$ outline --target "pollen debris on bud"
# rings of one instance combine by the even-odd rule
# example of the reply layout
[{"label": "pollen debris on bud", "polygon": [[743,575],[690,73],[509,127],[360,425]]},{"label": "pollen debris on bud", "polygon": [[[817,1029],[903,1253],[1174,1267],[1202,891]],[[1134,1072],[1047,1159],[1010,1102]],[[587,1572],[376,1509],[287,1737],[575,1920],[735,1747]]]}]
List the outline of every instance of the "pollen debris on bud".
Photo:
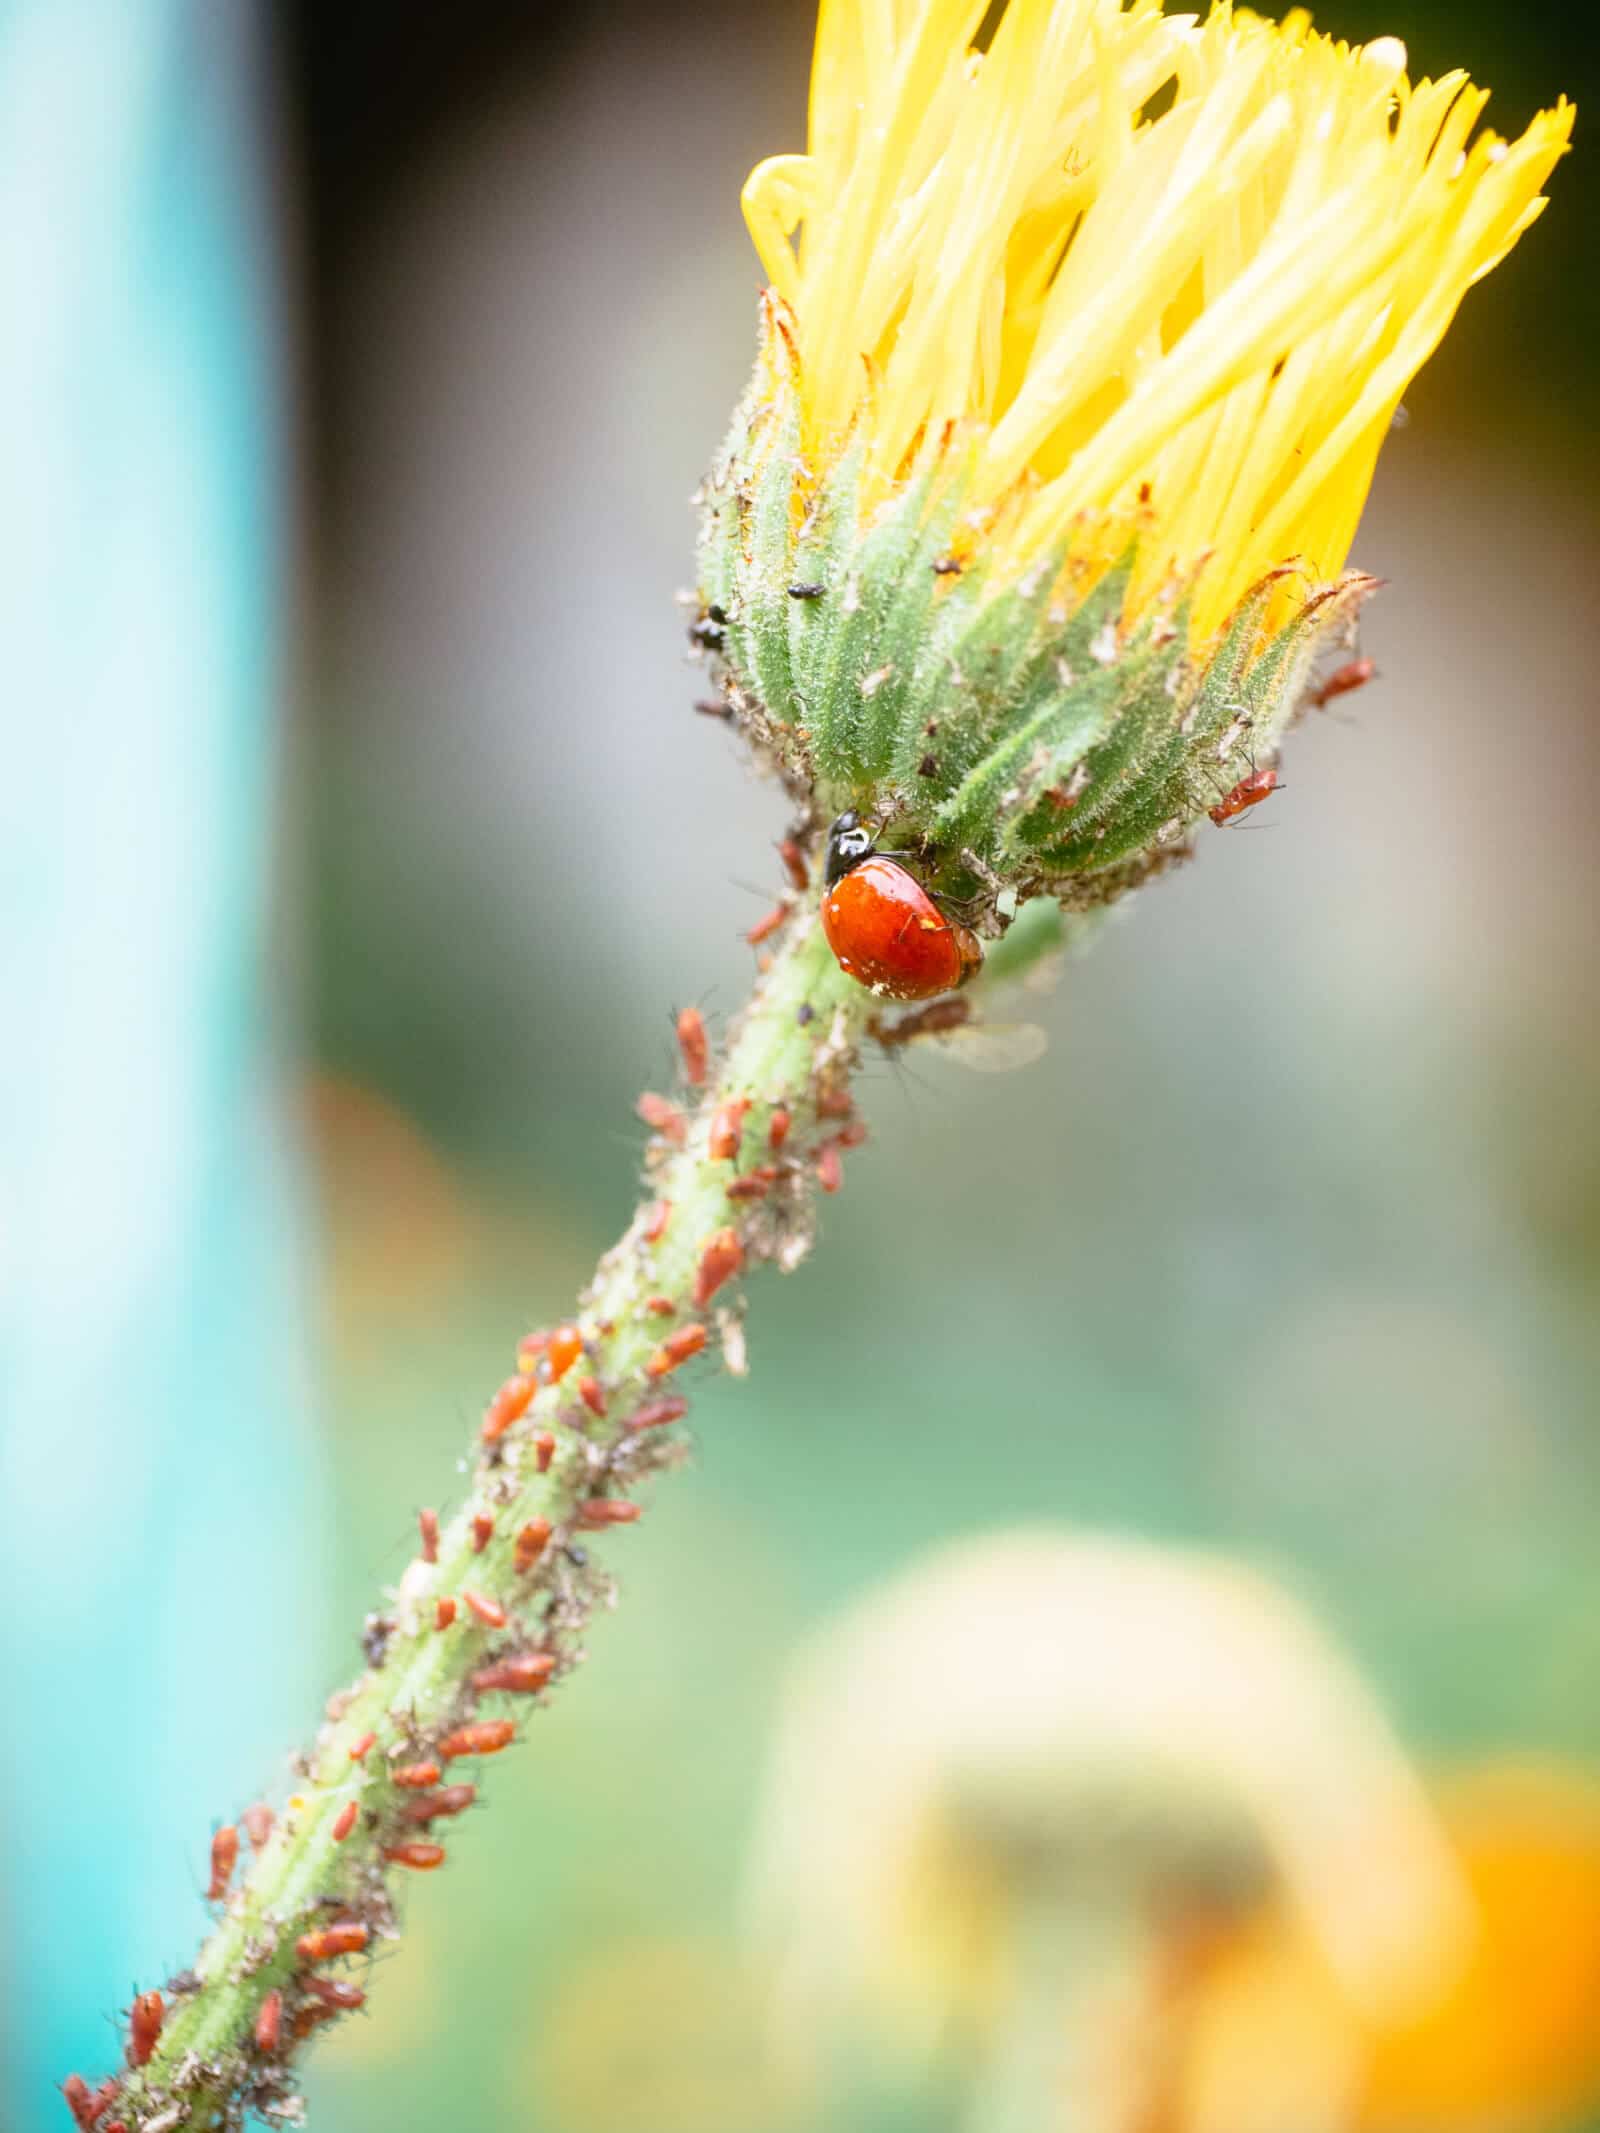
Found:
[{"label": "pollen debris on bud", "polygon": [[374,1746],[376,1739],[375,1733],[367,1730],[351,1745],[349,1751],[349,1759],[353,1762],[361,1762]]},{"label": "pollen debris on bud", "polygon": [[550,1539],[552,1530],[550,1522],[542,1517],[536,1517],[525,1524],[517,1534],[514,1550],[514,1570],[522,1576],[532,1569],[542,1555]]},{"label": "pollen debris on bud", "polygon": [[402,1789],[421,1790],[437,1784],[440,1774],[440,1766],[434,1761],[422,1761],[395,1767],[391,1772],[391,1782]]},{"label": "pollen debris on bud", "polygon": [[434,1619],[436,1631],[443,1631],[449,1629],[455,1621],[457,1613],[457,1601],[452,1595],[443,1595],[436,1600]]},{"label": "pollen debris on bud", "polygon": [[556,1329],[551,1335],[546,1356],[546,1361],[551,1382],[560,1382],[583,1354],[584,1344],[582,1333],[576,1325],[566,1324]]},{"label": "pollen debris on bud", "polygon": [[727,1099],[713,1114],[708,1134],[707,1157],[712,1161],[737,1160],[743,1134],[744,1120],[751,1107],[751,1098],[741,1096]]},{"label": "pollen debris on bud", "polygon": [[448,1786],[405,1803],[401,1809],[403,1820],[426,1826],[435,1818],[460,1815],[473,1805],[477,1796],[477,1788],[468,1782]]},{"label": "pollen debris on bud", "polygon": [[334,1842],[341,1843],[349,1836],[355,1825],[358,1811],[358,1802],[352,1798],[342,1807],[332,1826],[331,1834]]},{"label": "pollen debris on bud", "polygon": [[308,1932],[296,1941],[296,1955],[303,1964],[316,1964],[343,1956],[363,1953],[369,1945],[370,1932],[365,1924],[355,1920],[345,1920]]},{"label": "pollen debris on bud", "polygon": [[505,1608],[491,1597],[471,1589],[465,1589],[461,1596],[464,1603],[477,1620],[486,1627],[499,1629],[505,1626],[508,1618]]},{"label": "pollen debris on bud", "polygon": [[160,1991],[152,1990],[135,1997],[130,2011],[129,2024],[128,2058],[133,2067],[144,2067],[155,2052],[165,2019],[165,2005]]},{"label": "pollen debris on bud", "polygon": [[639,1432],[671,1425],[684,1417],[688,1413],[689,1402],[679,1395],[668,1395],[649,1401],[640,1406],[629,1419],[627,1426],[630,1431]]},{"label": "pollen debris on bud", "polygon": [[691,1006],[683,1009],[676,1019],[676,1033],[686,1082],[692,1087],[703,1086],[709,1074],[709,1044],[704,1021],[699,1009]]},{"label": "pollen debris on bud", "polygon": [[723,1287],[743,1270],[745,1259],[743,1244],[736,1230],[729,1225],[714,1233],[703,1247],[697,1269],[693,1292],[694,1308],[703,1310]]},{"label": "pollen debris on bud", "polygon": [[606,1498],[591,1498],[579,1507],[577,1522],[581,1528],[594,1530],[637,1522],[642,1514],[640,1505],[624,1499]]},{"label": "pollen debris on bud", "polygon": [[646,1375],[653,1380],[658,1380],[680,1367],[706,1347],[708,1338],[706,1326],[693,1322],[679,1329],[671,1335],[653,1352],[646,1365]]},{"label": "pollen debris on bud", "polygon": [[548,1472],[555,1456],[556,1440],[551,1432],[542,1432],[534,1438],[535,1463],[537,1473],[544,1474]]},{"label": "pollen debris on bud", "polygon": [[424,1508],[418,1512],[418,1524],[421,1543],[421,1558],[424,1563],[434,1565],[438,1560],[439,1522],[437,1511],[431,1508]]},{"label": "pollen debris on bud", "polygon": [[266,2056],[276,2055],[280,2045],[283,2007],[283,1996],[281,1990],[273,1990],[267,1994],[258,2013],[254,2028],[254,2042],[257,2050]]},{"label": "pollen debris on bud", "polygon": [[409,1840],[384,1849],[383,1856],[388,1863],[405,1867],[414,1871],[432,1871],[445,1864],[446,1852],[442,1845],[428,1841]]},{"label": "pollen debris on bud", "polygon": [[532,1376],[518,1372],[503,1383],[491,1399],[486,1410],[480,1433],[483,1442],[495,1442],[525,1414],[538,1389],[536,1379]]},{"label": "pollen debris on bud", "polygon": [[681,1108],[653,1090],[641,1093],[635,1105],[636,1113],[644,1123],[674,1146],[684,1146],[687,1136],[687,1119]]},{"label": "pollen debris on bud", "polygon": [[274,1826],[273,1810],[264,1802],[256,1802],[246,1809],[241,1818],[241,1824],[254,1850],[260,1852],[268,1842]]},{"label": "pollen debris on bud", "polygon": [[515,1723],[509,1719],[468,1723],[446,1735],[438,1744],[438,1755],[445,1761],[466,1757],[488,1756],[503,1751],[515,1739]]},{"label": "pollen debris on bud", "polygon": [[775,1153],[782,1149],[789,1135],[792,1121],[790,1110],[784,1106],[777,1106],[772,1111],[769,1118],[767,1138],[769,1149]]},{"label": "pollen debris on bud", "polygon": [[223,1901],[226,1897],[238,1857],[239,1847],[239,1834],[236,1825],[223,1825],[212,1836],[210,1851],[210,1879],[207,1891],[207,1899],[214,1902]]},{"label": "pollen debris on bud", "polygon": [[577,1389],[584,1406],[597,1418],[603,1418],[607,1412],[607,1401],[603,1387],[596,1377],[589,1375],[579,1379]]},{"label": "pollen debris on bud", "polygon": [[494,1532],[495,1520],[492,1514],[481,1512],[474,1515],[471,1521],[472,1543],[472,1552],[480,1554],[485,1551]]},{"label": "pollen debris on bud", "polygon": [[665,1233],[672,1214],[672,1203],[667,1200],[656,1200],[647,1212],[642,1229],[642,1238],[647,1245],[659,1243]]},{"label": "pollen debris on bud", "polygon": [[475,1671],[471,1677],[473,1687],[483,1693],[500,1692],[514,1694],[536,1693],[547,1685],[554,1671],[556,1661],[553,1654],[541,1652],[515,1656]]}]

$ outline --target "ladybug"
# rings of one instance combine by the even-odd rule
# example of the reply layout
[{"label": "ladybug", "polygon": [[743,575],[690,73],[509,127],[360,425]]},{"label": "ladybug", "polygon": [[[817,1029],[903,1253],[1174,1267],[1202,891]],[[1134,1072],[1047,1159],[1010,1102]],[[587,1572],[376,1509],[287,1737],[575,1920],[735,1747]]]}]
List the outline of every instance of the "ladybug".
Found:
[{"label": "ladybug", "polygon": [[822,918],[824,935],[842,970],[881,997],[907,1001],[933,998],[965,983],[982,964],[982,949],[974,933],[948,916],[898,859],[877,850],[870,832],[852,809],[838,816],[828,833]]}]

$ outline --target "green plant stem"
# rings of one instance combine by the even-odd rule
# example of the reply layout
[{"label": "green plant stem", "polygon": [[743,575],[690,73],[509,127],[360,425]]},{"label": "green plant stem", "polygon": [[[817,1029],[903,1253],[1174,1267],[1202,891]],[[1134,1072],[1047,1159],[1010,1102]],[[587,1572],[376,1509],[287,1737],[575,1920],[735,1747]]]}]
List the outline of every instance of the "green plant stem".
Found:
[{"label": "green plant stem", "polygon": [[[300,2112],[290,2068],[302,2034],[328,2013],[306,1984],[346,1966],[306,1961],[296,1942],[334,1922],[365,1926],[373,1948],[398,1934],[391,1884],[408,1870],[384,1857],[398,1842],[436,1841],[442,1832],[415,1820],[422,1794],[395,1786],[394,1768],[439,1760],[445,1785],[474,1774],[470,1758],[447,1759],[439,1750],[462,1725],[522,1713],[531,1699],[473,1687],[473,1672],[508,1656],[551,1655],[556,1680],[577,1661],[579,1631],[606,1583],[592,1562],[583,1511],[595,1499],[626,1504],[637,1481],[682,1454],[671,1427],[632,1428],[633,1418],[700,1368],[662,1370],[661,1343],[686,1325],[706,1325],[708,1350],[742,1372],[743,1344],[732,1282],[704,1309],[695,1294],[708,1240],[732,1230],[746,1266],[764,1258],[792,1268],[810,1245],[819,1160],[834,1184],[840,1133],[854,1144],[847,1080],[874,1000],[838,970],[808,903],[791,916],[697,1108],[685,1118],[681,1145],[658,1135],[647,1154],[647,1196],[622,1239],[603,1258],[578,1313],[585,1353],[558,1382],[544,1385],[521,1420],[480,1454],[471,1492],[439,1539],[435,1565],[416,1558],[368,1628],[369,1669],[348,1693],[334,1698],[314,1750],[297,1764],[303,1779],[195,1961],[193,1981],[170,1999],[158,2045],[144,2068],[129,2072],[98,2122],[145,2133],[236,2124],[246,2107],[292,2122]],[[736,1158],[716,1158],[709,1148],[720,1114],[746,1100]],[[517,1535],[541,1518],[552,1531],[535,1564],[518,1563]],[[277,1992],[278,2041],[258,2041],[263,2009]],[[469,1591],[507,1620],[489,1628],[461,1596]],[[765,1196],[729,1196],[729,1184],[754,1175]],[[437,1601],[457,1599],[454,1625],[436,1628]],[[773,1115],[782,1109],[791,1121],[778,1149],[771,1146]],[[556,1440],[547,1470],[540,1473],[536,1439]],[[666,1228],[651,1242],[652,1216],[666,1202]],[[334,1832],[352,1801],[355,1821],[341,1840]],[[586,1379],[600,1416],[576,1390]],[[474,1520],[494,1520],[486,1544]]]}]

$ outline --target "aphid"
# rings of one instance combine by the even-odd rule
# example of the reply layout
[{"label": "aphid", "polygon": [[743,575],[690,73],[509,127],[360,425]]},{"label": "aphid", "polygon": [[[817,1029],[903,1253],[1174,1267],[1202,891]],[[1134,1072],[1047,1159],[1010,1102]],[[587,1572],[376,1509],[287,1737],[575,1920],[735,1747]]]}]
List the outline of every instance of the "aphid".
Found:
[{"label": "aphid", "polygon": [[488,1404],[481,1429],[483,1442],[496,1442],[517,1421],[525,1414],[538,1389],[536,1378],[519,1372],[503,1382]]},{"label": "aphid", "polygon": [[778,854],[791,887],[797,892],[803,892],[808,888],[810,878],[808,862],[800,845],[794,838],[785,838],[777,846]]},{"label": "aphid", "polygon": [[584,1405],[596,1418],[603,1418],[607,1412],[607,1399],[600,1381],[592,1376],[583,1376],[578,1382],[577,1390]]},{"label": "aphid", "polygon": [[661,1317],[670,1317],[676,1315],[677,1306],[673,1299],[664,1295],[655,1295],[645,1299],[645,1309],[649,1314]]},{"label": "aphid", "polygon": [[536,1471],[540,1474],[547,1473],[554,1459],[556,1448],[555,1436],[549,1432],[542,1432],[533,1440],[535,1453]]},{"label": "aphid", "polygon": [[367,1995],[364,1990],[344,1980],[311,1976],[302,1981],[304,1991],[334,2011],[354,2011],[365,2005]]},{"label": "aphid", "polygon": [[257,2050],[266,2055],[276,2055],[280,2044],[283,2004],[283,1996],[281,1990],[273,1990],[267,1994],[258,2013],[254,2029],[254,2040]]},{"label": "aphid", "polygon": [[361,1953],[367,1948],[370,1938],[369,1930],[365,1924],[352,1920],[345,1920],[307,1933],[296,1941],[296,1955],[302,1963],[315,1964],[342,1956]]},{"label": "aphid", "polygon": [[358,1811],[358,1803],[353,1798],[343,1806],[333,1824],[331,1832],[333,1841],[342,1843],[350,1834],[355,1825]]},{"label": "aphid", "polygon": [[548,1684],[555,1667],[554,1654],[541,1652],[525,1654],[501,1660],[492,1666],[477,1670],[472,1674],[472,1685],[481,1692],[502,1692],[516,1694],[536,1693]]},{"label": "aphid", "polygon": [[548,1543],[552,1529],[549,1520],[539,1517],[525,1524],[516,1537],[514,1556],[514,1569],[519,1574],[526,1574],[539,1559]]},{"label": "aphid", "polygon": [[681,1010],[676,1019],[676,1033],[686,1082],[692,1087],[701,1087],[709,1074],[709,1043],[703,1018],[698,1008],[691,1006]]},{"label": "aphid", "polygon": [[583,1354],[583,1337],[577,1325],[567,1324],[556,1329],[551,1335],[546,1355],[551,1382],[559,1382]]},{"label": "aphid", "polygon": [[658,1243],[664,1235],[672,1214],[672,1202],[665,1200],[658,1200],[652,1204],[646,1215],[642,1230],[643,1241],[650,1246]]},{"label": "aphid", "polygon": [[693,1303],[696,1309],[703,1310],[723,1286],[743,1270],[745,1259],[744,1249],[737,1231],[730,1226],[715,1232],[703,1247],[694,1282]]},{"label": "aphid", "polygon": [[713,1113],[708,1134],[707,1151],[710,1161],[737,1160],[742,1139],[744,1119],[751,1107],[751,1098],[741,1096],[728,1099]]},{"label": "aphid", "polygon": [[579,1507],[578,1522],[581,1528],[596,1530],[616,1525],[637,1522],[642,1514],[640,1505],[624,1499],[606,1498],[592,1498]]},{"label": "aphid", "polygon": [[420,1790],[434,1785],[439,1781],[440,1767],[435,1761],[423,1761],[394,1767],[390,1773],[392,1783],[401,1789]]},{"label": "aphid", "polygon": [[431,1508],[418,1511],[418,1523],[421,1542],[422,1561],[430,1565],[437,1564],[438,1558],[439,1523],[437,1511]]},{"label": "aphid", "polygon": [[90,2091],[86,2082],[80,2075],[71,2074],[61,2084],[62,2093],[76,2124],[81,2128],[91,2128],[104,2107]]},{"label": "aphid", "polygon": [[474,1515],[471,1521],[472,1541],[473,1552],[481,1554],[485,1551],[494,1532],[495,1521],[492,1514],[481,1512]]},{"label": "aphid", "polygon": [[466,1782],[449,1786],[405,1804],[402,1810],[403,1819],[425,1826],[437,1817],[459,1815],[472,1806],[477,1798],[477,1787]]},{"label": "aphid", "polygon": [[752,1171],[730,1181],[725,1188],[725,1197],[734,1202],[755,1201],[765,1199],[779,1174],[778,1165],[760,1165]]},{"label": "aphid", "polygon": [[443,1846],[432,1842],[409,1840],[384,1849],[383,1856],[387,1862],[417,1871],[431,1871],[445,1864],[446,1852]]},{"label": "aphid", "polygon": [[146,2065],[154,2053],[161,2033],[165,2016],[164,2002],[160,1991],[152,1990],[135,1997],[130,2010],[128,2056],[131,2065],[138,2068]]},{"label": "aphid", "polygon": [[708,1334],[704,1324],[692,1323],[677,1330],[655,1350],[646,1365],[646,1375],[654,1380],[665,1376],[702,1351],[707,1344]]},{"label": "aphid", "polygon": [[351,1745],[349,1751],[349,1757],[352,1762],[361,1762],[375,1744],[376,1736],[374,1732],[366,1731]]},{"label": "aphid", "polygon": [[819,1118],[849,1118],[853,1113],[854,1103],[848,1086],[842,1082],[822,1087],[815,1097],[815,1108]]},{"label": "aphid", "polygon": [[435,1605],[435,1628],[439,1631],[447,1630],[455,1622],[457,1611],[457,1601],[453,1596],[445,1595],[437,1599]]},{"label": "aphid", "polygon": [[264,1802],[257,1802],[247,1808],[241,1818],[241,1823],[254,1850],[258,1852],[264,1848],[271,1835],[274,1824],[274,1816],[270,1807]]},{"label": "aphid", "polygon": [[1208,810],[1210,819],[1219,827],[1268,797],[1277,785],[1277,771],[1269,767],[1261,770],[1253,770],[1216,804]]},{"label": "aphid", "polygon": [[872,1025],[873,1034],[884,1048],[892,1051],[913,1042],[927,1046],[970,1070],[988,1072],[1010,1071],[1035,1062],[1047,1050],[1047,1035],[1039,1025],[1028,1023],[993,1023],[973,1019],[971,1001],[959,997],[936,1001],[902,1016],[892,1024],[878,1021]]},{"label": "aphid", "polygon": [[815,1172],[822,1191],[831,1194],[837,1193],[844,1183],[842,1158],[837,1141],[829,1141],[818,1150],[815,1161]]},{"label": "aphid", "polygon": [[438,1754],[445,1762],[463,1757],[486,1756],[500,1752],[510,1745],[515,1737],[515,1723],[511,1720],[494,1720],[466,1724],[444,1737],[438,1744]]},{"label": "aphid", "polygon": [[548,1345],[549,1335],[547,1331],[539,1330],[525,1336],[518,1346],[516,1359],[518,1371],[528,1375],[533,1374]]},{"label": "aphid", "polygon": [[1346,663],[1335,670],[1311,691],[1307,700],[1315,708],[1322,708],[1340,696],[1358,689],[1371,681],[1377,673],[1376,663],[1371,657],[1360,657]]},{"label": "aphid", "polygon": [[982,964],[982,947],[969,929],[948,917],[899,859],[879,852],[853,809],[838,816],[829,832],[822,917],[823,932],[842,970],[880,996],[897,999],[926,999],[952,990],[966,982]]},{"label": "aphid", "polygon": [[667,1098],[653,1091],[645,1091],[638,1098],[635,1107],[636,1113],[644,1123],[675,1146],[683,1146],[687,1136],[687,1120],[682,1110]]},{"label": "aphid", "polygon": [[237,1860],[239,1848],[239,1834],[236,1826],[224,1825],[215,1832],[211,1841],[210,1860],[211,1873],[207,1894],[208,1901],[217,1902],[225,1900]]},{"label": "aphid", "polygon": [[791,1112],[785,1106],[777,1106],[770,1114],[768,1126],[768,1147],[774,1153],[782,1148],[788,1137],[792,1123]]},{"label": "aphid", "polygon": [[649,1401],[640,1406],[630,1418],[627,1427],[632,1431],[641,1431],[670,1425],[683,1418],[688,1412],[689,1402],[681,1396],[671,1395]]},{"label": "aphid", "polygon": [[779,930],[789,914],[789,907],[783,903],[774,907],[748,928],[744,936],[747,944],[753,947],[761,946]]},{"label": "aphid", "polygon": [[496,1629],[505,1627],[508,1618],[504,1607],[492,1598],[471,1589],[465,1589],[461,1596],[468,1609],[483,1626]]}]

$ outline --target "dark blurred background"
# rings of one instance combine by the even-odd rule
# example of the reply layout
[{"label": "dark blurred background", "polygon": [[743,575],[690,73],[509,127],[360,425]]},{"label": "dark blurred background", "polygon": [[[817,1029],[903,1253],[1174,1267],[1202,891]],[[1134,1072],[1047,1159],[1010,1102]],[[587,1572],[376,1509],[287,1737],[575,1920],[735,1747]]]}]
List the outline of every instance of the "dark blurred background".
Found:
[{"label": "dark blurred background", "polygon": [[[1510,1748],[1600,1763],[1600,1340],[1600,980],[1594,955],[1597,611],[1595,182],[1585,120],[1600,87],[1592,10],[1344,0],[1318,23],[1350,38],[1402,34],[1414,74],[1462,65],[1495,90],[1489,120],[1512,133],[1560,90],[1578,98],[1581,129],[1545,219],[1467,306],[1390,444],[1354,560],[1390,580],[1364,633],[1382,678],[1292,739],[1282,799],[1129,909],[1032,1013],[1050,1025],[1046,1061],[1001,1085],[935,1067],[872,1072],[867,1148],[802,1274],[754,1292],[751,1379],[696,1399],[701,1458],[617,1547],[625,1601],[463,1842],[447,1884],[420,1888],[371,2010],[311,2060],[311,2123],[327,2133],[427,2124],[562,2133],[759,2133],[794,2116],[748,2041],[738,1924],[743,1854],[782,1666],[810,1625],[936,1539],[1040,1517],[1216,1544],[1278,1567],[1354,1655],[1425,1770]],[[225,1595],[235,1654],[270,1644],[295,1593],[315,1601],[294,1655],[302,1713],[355,1664],[354,1630],[526,1327],[559,1311],[630,1208],[640,1139],[632,1098],[670,1072],[671,1012],[691,998],[716,1022],[741,1001],[751,967],[740,933],[772,898],[783,811],[692,704],[676,590],[693,582],[692,492],[748,371],[759,273],[737,207],[752,162],[803,142],[810,5],[305,4],[282,8],[250,67],[281,239],[286,712],[256,791],[275,811],[268,1000],[294,1124],[318,1448],[296,1470],[285,1538]],[[157,1784],[144,1843],[177,1908],[128,1911],[88,2023],[50,2017],[76,2056],[108,2051],[107,1998],[184,1960],[202,1908],[184,1896],[207,1832],[163,1816]],[[169,1666],[157,1760],[189,1770],[203,1740],[219,1817],[274,1780],[270,1732],[219,1738],[203,1674]],[[179,1487],[150,1513],[156,1548],[198,1513]],[[659,2040],[618,2022],[618,1998],[667,2008]],[[51,1887],[21,1884],[11,1935]],[[103,1629],[87,1621],[73,1651],[92,1669]]]}]

